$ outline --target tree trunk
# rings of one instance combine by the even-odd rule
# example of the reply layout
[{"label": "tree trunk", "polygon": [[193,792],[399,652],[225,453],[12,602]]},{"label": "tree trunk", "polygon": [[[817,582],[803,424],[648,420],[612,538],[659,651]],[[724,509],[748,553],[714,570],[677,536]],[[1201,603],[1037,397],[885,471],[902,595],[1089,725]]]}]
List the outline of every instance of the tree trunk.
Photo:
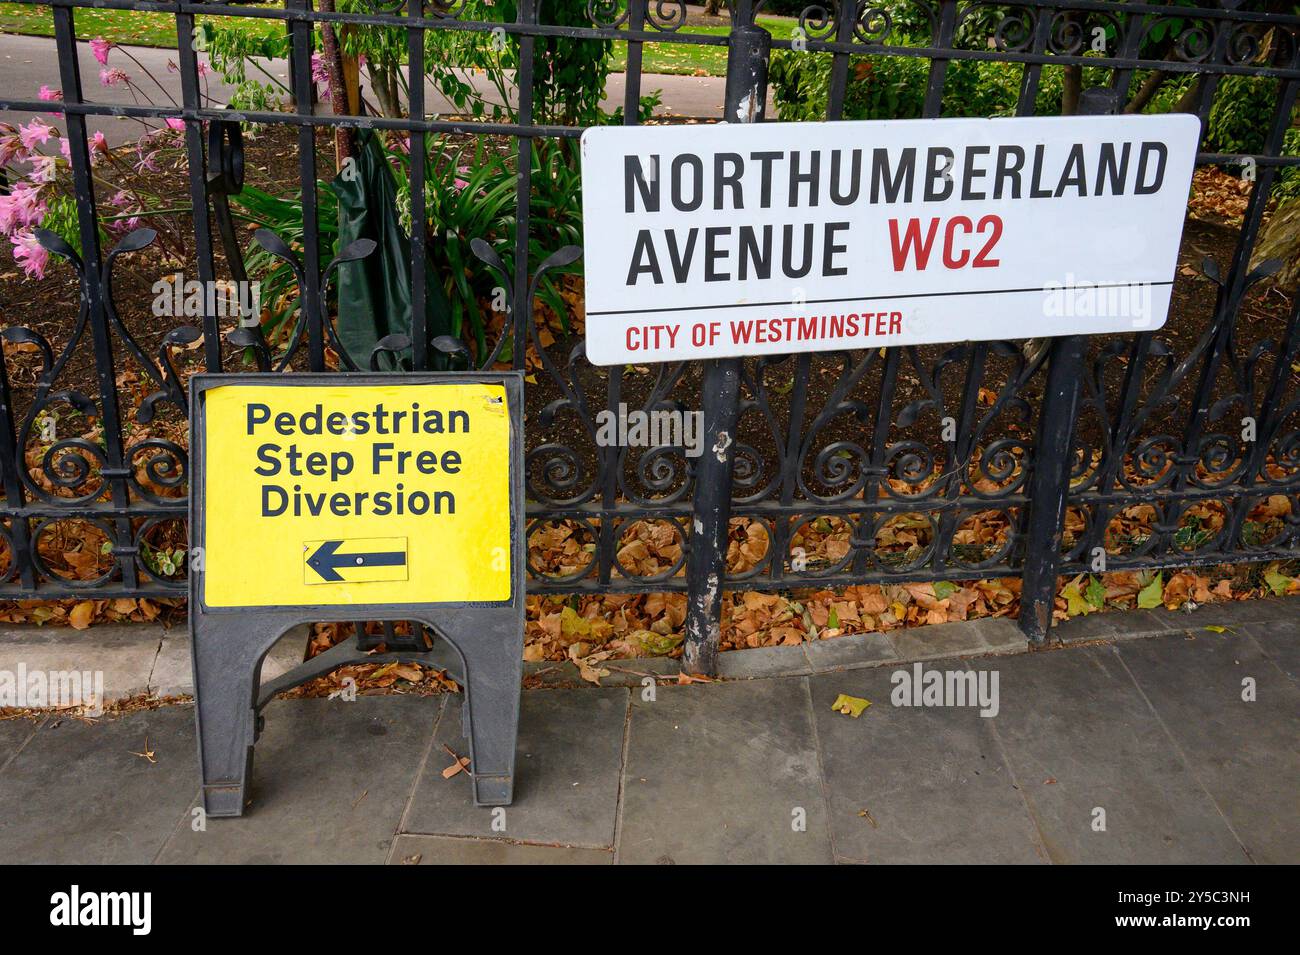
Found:
[{"label": "tree trunk", "polygon": [[1140,113],[1164,84],[1170,75],[1161,69],[1150,74],[1130,101],[1124,108],[1124,112],[1130,114]]},{"label": "tree trunk", "polygon": [[[349,115],[349,92],[344,79],[344,69],[341,48],[332,24],[322,23],[322,55],[327,75],[332,110],[335,115]],[[335,131],[336,165],[341,168],[345,160],[355,153],[351,130],[339,126]],[[334,0],[319,0],[320,12],[334,12]]]}]

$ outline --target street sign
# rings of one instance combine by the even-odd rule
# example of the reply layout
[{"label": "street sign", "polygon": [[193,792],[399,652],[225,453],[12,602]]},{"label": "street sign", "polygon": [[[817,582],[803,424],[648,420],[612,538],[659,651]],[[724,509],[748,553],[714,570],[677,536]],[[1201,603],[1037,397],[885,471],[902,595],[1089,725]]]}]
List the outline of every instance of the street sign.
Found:
[{"label": "street sign", "polygon": [[587,358],[599,365],[944,342],[1146,330],[1161,327],[1167,314],[1200,128],[1195,115],[1144,115],[589,128],[582,136]]},{"label": "street sign", "polygon": [[[191,502],[190,618],[204,810],[211,816],[242,814],[261,709],[278,692],[350,663],[409,661],[450,667],[466,689],[466,721],[475,803],[505,805],[512,799],[523,640],[523,574],[522,377],[519,373],[439,374],[290,374],[198,375],[191,380]],[[295,625],[320,621],[412,621],[434,634],[434,647],[367,653],[354,637],[266,686],[259,684],[261,661],[274,642]]]}]

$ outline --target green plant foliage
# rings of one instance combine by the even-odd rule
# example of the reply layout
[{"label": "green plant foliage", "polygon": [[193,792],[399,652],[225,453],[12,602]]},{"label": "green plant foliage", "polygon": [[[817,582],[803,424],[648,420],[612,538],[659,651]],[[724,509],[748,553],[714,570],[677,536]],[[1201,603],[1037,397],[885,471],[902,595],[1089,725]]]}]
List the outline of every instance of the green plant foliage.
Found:
[{"label": "green plant foliage", "polygon": [[1205,149],[1216,152],[1253,154],[1262,152],[1277,102],[1279,91],[1278,81],[1259,77],[1228,75],[1221,78],[1217,87],[1206,130]]},{"label": "green plant foliage", "polygon": [[[300,295],[292,270],[281,260],[270,255],[254,242],[245,251],[245,266],[251,279],[261,282],[261,301],[270,313],[270,320],[262,327],[268,338],[274,341],[284,322],[291,319],[301,307]],[[289,197],[278,197],[246,184],[242,192],[231,197],[232,206],[242,218],[273,231],[288,244],[301,248],[304,231],[301,192]],[[331,258],[337,241],[338,227],[337,200],[329,184],[319,180],[317,184],[319,251],[318,268],[323,269]]]}]

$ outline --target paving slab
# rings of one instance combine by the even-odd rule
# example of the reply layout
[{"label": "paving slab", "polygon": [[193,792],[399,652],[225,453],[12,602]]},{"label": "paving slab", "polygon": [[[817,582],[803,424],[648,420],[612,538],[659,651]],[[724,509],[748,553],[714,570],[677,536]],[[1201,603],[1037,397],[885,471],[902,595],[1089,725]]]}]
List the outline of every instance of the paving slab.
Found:
[{"label": "paving slab", "polygon": [[397,837],[389,864],[407,865],[611,865],[614,854],[611,849],[593,849],[515,844],[498,840],[476,839],[403,834]]},{"label": "paving slab", "polygon": [[996,654],[1023,653],[1029,650],[1029,640],[1016,621],[1009,617],[992,617],[975,620],[982,637],[990,652]]},{"label": "paving slab", "polygon": [[[192,803],[199,787],[192,706],[177,706],[104,718],[93,723],[71,718],[50,717],[0,775],[0,858],[27,863],[72,864],[145,864],[151,862]],[[151,751],[153,761],[139,754]]]},{"label": "paving slab", "polygon": [[[832,857],[805,676],[770,680],[658,688],[653,703],[634,692],[624,787],[618,861],[625,863],[823,863]],[[802,820],[803,832],[794,828]]]},{"label": "paving slab", "polygon": [[[1049,857],[1057,863],[1246,863],[1248,857],[1120,661],[1115,645],[1043,651],[1015,657],[971,661],[972,669],[995,668],[1000,672],[1000,712],[990,723],[1024,795]],[[1105,831],[1094,831],[1098,808],[1104,810]]]},{"label": "paving slab", "polygon": [[[1198,630],[1207,626],[1234,625],[1294,619],[1300,615],[1300,597],[1264,597],[1199,605],[1193,610],[1186,609],[1187,605],[1177,610],[1171,610],[1161,607],[1149,611],[1152,618],[1165,623],[1172,630]],[[1118,614],[1120,618],[1132,614]]]},{"label": "paving slab", "polygon": [[1285,621],[1276,621],[1265,624],[1252,624],[1240,629],[1252,637],[1271,661],[1295,683],[1300,683],[1300,614]]},{"label": "paving slab", "polygon": [[32,737],[39,727],[44,718],[33,720],[23,717],[0,721],[0,768],[20,750],[24,744]]},{"label": "paving slab", "polygon": [[[175,628],[164,633],[148,682],[150,692],[155,696],[193,695],[191,644],[188,629]],[[304,626],[293,628],[272,647],[263,662],[261,682],[265,684],[303,662],[307,646],[308,628]]]},{"label": "paving slab", "polygon": [[626,722],[628,693],[627,689],[594,687],[587,689],[537,689],[523,692],[516,760],[514,802],[502,812],[474,806],[469,777],[463,773],[446,780],[441,772],[453,763],[443,744],[458,754],[467,755],[459,696],[451,699],[437,732],[430,757],[416,789],[401,831],[425,834],[508,838],[513,841],[593,847],[611,847],[614,841],[622,747]]},{"label": "paving slab", "polygon": [[1048,633],[1047,643],[1075,644],[1101,640],[1112,641],[1153,635],[1199,625],[1192,621],[1174,626],[1169,613],[1150,610],[1136,610],[1121,612],[1101,612],[1078,616],[1056,623]]},{"label": "paving slab", "polygon": [[[992,734],[988,719],[980,716],[978,707],[924,707],[892,705],[896,672],[906,673],[909,686],[917,665],[910,665],[814,676],[810,682],[830,809],[832,837],[837,859],[873,863],[1031,863],[1047,861],[1025,804]],[[830,709],[832,701],[841,693],[866,699],[873,703],[856,719]],[[971,673],[963,662],[921,664],[923,671]]]},{"label": "paving slab", "polygon": [[895,630],[888,635],[898,659],[908,661],[921,661],[939,658],[972,655],[988,652],[988,646],[984,640],[977,621],[964,621],[932,626]]},{"label": "paving slab", "polygon": [[[764,647],[726,651],[718,655],[718,676],[724,679],[751,679],[782,676],[803,675],[810,672],[810,663],[803,644],[799,645]],[[852,639],[845,636],[833,642]]]},{"label": "paving slab", "polygon": [[897,660],[897,655],[893,643],[887,635],[882,633],[865,633],[807,642],[804,648],[813,672],[821,672],[830,670],[877,666]]},{"label": "paving slab", "polygon": [[207,820],[205,831],[195,831],[188,821],[176,829],[157,861],[168,863],[243,864],[292,863],[299,864],[384,863],[443,703],[453,697],[361,696],[354,701],[315,699],[273,701],[265,710],[266,727],[257,744],[253,769],[252,804],[241,818]]},{"label": "paving slab", "polygon": [[11,626],[0,630],[0,670],[17,674],[21,666],[27,671],[103,673],[104,700],[114,700],[148,692],[150,672],[166,631],[162,626],[147,625],[98,626],[82,632],[68,627]]},{"label": "paving slab", "polygon": [[[1255,640],[1243,633],[1204,634],[1194,638],[1164,637],[1125,643],[1118,649],[1121,658],[1179,746],[1198,781],[1211,796],[1254,862],[1300,863],[1300,829],[1297,825],[1296,789],[1300,774],[1300,690],[1265,657]],[[1245,677],[1254,681],[1254,701],[1243,700]]]}]

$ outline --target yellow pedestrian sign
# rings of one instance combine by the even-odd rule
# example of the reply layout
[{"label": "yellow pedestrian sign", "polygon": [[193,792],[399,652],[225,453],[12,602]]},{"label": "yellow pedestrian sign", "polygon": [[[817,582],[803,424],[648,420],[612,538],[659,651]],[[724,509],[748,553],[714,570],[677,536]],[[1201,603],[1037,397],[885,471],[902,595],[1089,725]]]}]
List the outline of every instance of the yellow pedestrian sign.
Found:
[{"label": "yellow pedestrian sign", "polygon": [[[190,487],[189,620],[204,813],[210,816],[239,816],[249,806],[253,753],[268,703],[281,693],[341,667],[376,662],[373,625],[384,624],[382,660],[446,669],[465,689],[464,722],[475,805],[501,806],[512,801],[523,654],[526,513],[523,444],[523,376],[521,372],[316,373],[197,374],[190,379]],[[270,680],[261,681],[261,662],[274,644],[295,627],[323,620],[354,625],[331,649]]]},{"label": "yellow pedestrian sign", "polygon": [[204,523],[202,599],[210,607],[331,606],[505,601],[511,599],[511,420],[504,385],[495,382],[397,383],[388,384],[259,382],[243,379],[203,391]]}]

